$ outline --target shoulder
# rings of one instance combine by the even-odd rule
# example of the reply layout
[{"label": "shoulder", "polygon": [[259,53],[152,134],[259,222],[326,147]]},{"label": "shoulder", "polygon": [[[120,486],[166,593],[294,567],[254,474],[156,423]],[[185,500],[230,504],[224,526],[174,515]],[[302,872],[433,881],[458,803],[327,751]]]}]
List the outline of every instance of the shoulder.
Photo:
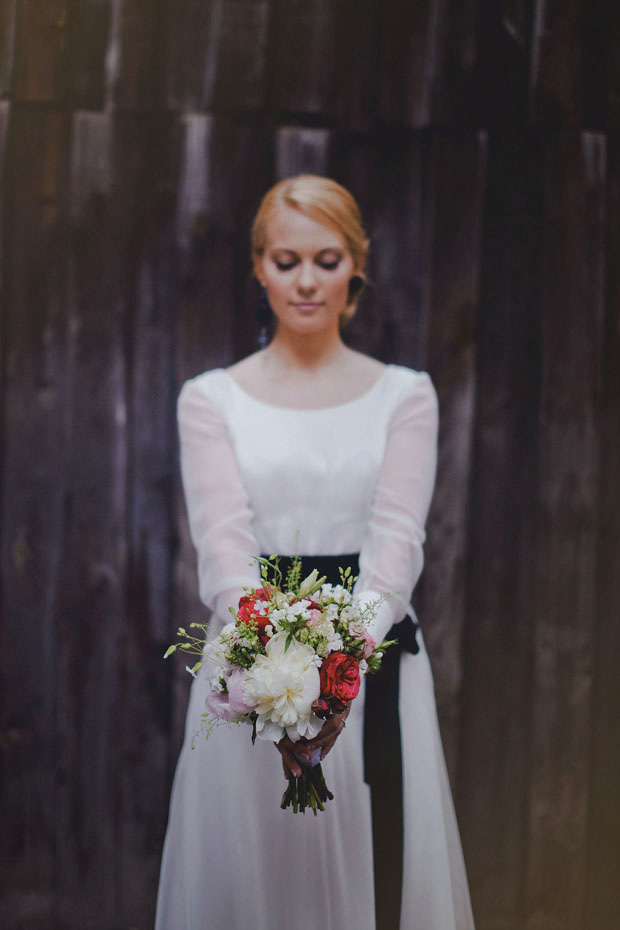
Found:
[{"label": "shoulder", "polygon": [[226,392],[228,388],[228,380],[224,368],[215,368],[203,372],[183,382],[177,400],[177,414],[180,420],[196,412],[205,415],[211,412],[218,412],[224,409],[226,398]]},{"label": "shoulder", "polygon": [[437,394],[430,376],[426,371],[420,371],[405,366],[392,364],[388,366],[388,372],[384,380],[390,401],[393,423],[407,422],[419,426],[425,425],[434,432],[438,431],[439,407]]},{"label": "shoulder", "polygon": [[428,372],[414,369],[403,365],[391,364],[387,366],[389,372],[388,376],[392,387],[397,390],[401,397],[414,396],[437,403],[437,394],[430,376]]}]

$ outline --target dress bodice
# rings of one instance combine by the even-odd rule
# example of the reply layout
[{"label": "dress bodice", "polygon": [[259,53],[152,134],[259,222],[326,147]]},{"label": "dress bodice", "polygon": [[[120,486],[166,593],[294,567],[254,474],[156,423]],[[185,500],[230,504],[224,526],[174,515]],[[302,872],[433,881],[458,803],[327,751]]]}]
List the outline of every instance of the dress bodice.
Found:
[{"label": "dress bodice", "polygon": [[437,401],[428,374],[389,364],[371,388],[353,401],[318,409],[299,409],[267,404],[251,396],[223,369],[209,370],[184,383],[178,405],[182,474],[192,537],[198,552],[199,589],[202,600],[225,620],[227,603],[233,603],[241,587],[258,583],[258,568],[247,563],[259,552],[312,555],[338,554],[360,551],[360,577],[356,590],[370,594],[393,593],[384,622],[407,610],[410,593],[421,571],[424,525],[433,489],[436,459]]}]

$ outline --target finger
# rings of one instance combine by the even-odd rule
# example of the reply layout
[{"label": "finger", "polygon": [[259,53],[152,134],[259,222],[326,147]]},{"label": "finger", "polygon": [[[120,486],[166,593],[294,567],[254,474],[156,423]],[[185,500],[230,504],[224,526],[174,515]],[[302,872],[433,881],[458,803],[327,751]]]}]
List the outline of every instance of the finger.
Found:
[{"label": "finger", "polygon": [[301,768],[292,750],[293,745],[287,737],[275,744],[281,755],[284,774],[285,778],[289,778],[293,776],[297,777],[301,777]]}]

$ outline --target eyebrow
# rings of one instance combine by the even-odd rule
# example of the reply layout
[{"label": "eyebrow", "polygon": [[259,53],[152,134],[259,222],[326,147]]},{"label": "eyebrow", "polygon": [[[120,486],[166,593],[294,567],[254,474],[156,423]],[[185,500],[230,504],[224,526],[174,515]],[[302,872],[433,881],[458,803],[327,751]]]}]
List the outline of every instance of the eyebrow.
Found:
[{"label": "eyebrow", "polygon": [[[344,254],[344,249],[339,246],[334,246],[332,247],[327,247],[319,250],[318,255],[322,255],[325,253],[336,253],[340,255]],[[276,246],[270,250],[272,254],[276,252],[285,252],[294,255],[298,254],[296,251],[289,248]]]}]

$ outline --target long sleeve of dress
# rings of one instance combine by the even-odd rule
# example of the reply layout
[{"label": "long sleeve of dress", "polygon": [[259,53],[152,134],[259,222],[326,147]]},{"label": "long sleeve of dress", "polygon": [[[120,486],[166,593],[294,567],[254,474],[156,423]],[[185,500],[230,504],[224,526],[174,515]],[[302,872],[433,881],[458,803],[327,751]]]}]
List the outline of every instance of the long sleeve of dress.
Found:
[{"label": "long sleeve of dress", "polygon": [[259,552],[252,526],[252,512],[240,477],[234,449],[225,423],[200,386],[191,380],[184,383],[177,402],[177,413],[180,447],[180,464],[191,538],[197,551],[199,594],[201,599],[214,613],[220,626],[230,621],[228,606],[237,604],[245,586],[260,586],[259,567],[250,559]]},{"label": "long sleeve of dress", "polygon": [[369,603],[385,593],[393,596],[381,603],[368,630],[377,642],[384,639],[392,624],[399,621],[408,611],[411,592],[421,574],[424,562],[423,549],[426,521],[434,488],[437,457],[438,405],[436,392],[427,373],[415,373],[415,381],[395,410],[390,425],[384,458],[372,505],[367,531],[360,550],[360,574],[354,590],[364,603]]}]

